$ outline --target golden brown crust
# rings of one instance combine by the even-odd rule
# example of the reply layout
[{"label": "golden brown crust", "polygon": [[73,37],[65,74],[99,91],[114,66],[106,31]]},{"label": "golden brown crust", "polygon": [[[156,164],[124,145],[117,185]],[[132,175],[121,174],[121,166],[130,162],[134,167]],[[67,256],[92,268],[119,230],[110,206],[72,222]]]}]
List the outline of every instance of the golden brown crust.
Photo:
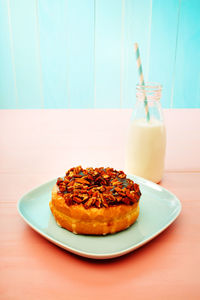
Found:
[{"label": "golden brown crust", "polygon": [[58,191],[57,185],[54,185],[52,192],[52,199],[50,203],[50,208],[54,216],[56,221],[60,226],[78,234],[84,234],[103,235],[120,231],[127,228],[135,222],[139,214],[139,202],[137,202],[132,205],[126,205],[122,204],[117,206],[97,208],[93,207],[87,208],[86,210],[82,204],[68,206],[65,201],[64,197]]}]

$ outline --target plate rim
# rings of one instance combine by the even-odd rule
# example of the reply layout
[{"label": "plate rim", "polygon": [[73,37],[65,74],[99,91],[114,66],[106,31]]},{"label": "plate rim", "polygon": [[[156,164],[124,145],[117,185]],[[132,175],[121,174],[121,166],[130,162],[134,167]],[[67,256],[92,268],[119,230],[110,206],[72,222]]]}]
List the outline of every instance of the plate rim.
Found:
[{"label": "plate rim", "polygon": [[163,187],[153,182],[138,176],[134,175],[127,175],[128,178],[136,178],[144,184],[148,183],[148,185],[157,186],[166,192],[172,195],[178,205],[175,210],[174,213],[175,214],[172,219],[167,222],[165,226],[161,227],[161,229],[156,231],[150,236],[134,245],[120,251],[113,252],[111,253],[95,254],[91,252],[86,252],[83,250],[77,250],[77,249],[67,245],[51,237],[35,226],[24,216],[20,209],[20,206],[23,201],[27,201],[23,199],[29,194],[30,194],[36,190],[37,190],[46,185],[55,182],[57,178],[50,180],[40,185],[33,188],[26,193],[23,194],[20,198],[17,203],[17,209],[19,214],[22,218],[31,228],[42,236],[49,241],[65,250],[66,250],[74,254],[84,257],[92,259],[109,259],[119,257],[123,255],[127,254],[141,247],[156,237],[170,226],[178,217],[179,216],[182,209],[182,205],[180,201],[175,194]]}]

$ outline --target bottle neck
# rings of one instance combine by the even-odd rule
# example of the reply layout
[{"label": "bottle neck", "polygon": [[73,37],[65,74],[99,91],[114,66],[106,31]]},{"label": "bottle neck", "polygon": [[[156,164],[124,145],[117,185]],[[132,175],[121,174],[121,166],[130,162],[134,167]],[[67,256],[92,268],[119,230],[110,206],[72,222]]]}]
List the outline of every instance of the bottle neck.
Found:
[{"label": "bottle neck", "polygon": [[155,102],[160,100],[161,99],[162,87],[160,84],[152,83],[148,83],[145,85],[136,85],[136,97],[138,101],[142,101]]},{"label": "bottle neck", "polygon": [[[148,121],[146,122],[150,122],[154,120],[155,120],[163,122],[163,116],[161,104],[160,99],[161,99],[162,87],[160,84],[154,84],[150,83],[144,86],[142,85],[137,85],[136,88],[136,98],[137,100],[135,106],[134,112],[132,118],[133,119],[143,119]],[[148,117],[147,114],[147,109],[148,111]]]}]

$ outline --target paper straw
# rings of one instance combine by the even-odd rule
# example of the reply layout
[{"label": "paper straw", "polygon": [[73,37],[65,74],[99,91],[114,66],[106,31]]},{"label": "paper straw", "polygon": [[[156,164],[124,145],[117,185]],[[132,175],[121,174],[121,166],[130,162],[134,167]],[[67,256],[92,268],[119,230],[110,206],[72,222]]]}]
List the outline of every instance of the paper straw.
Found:
[{"label": "paper straw", "polygon": [[[139,48],[137,43],[135,43],[134,46],[136,57],[137,66],[139,75],[139,81],[140,85],[145,86],[144,78],[143,75],[142,66],[140,57]],[[144,103],[146,116],[148,123],[150,119],[150,117],[148,105],[146,94],[145,92],[145,96]]]}]

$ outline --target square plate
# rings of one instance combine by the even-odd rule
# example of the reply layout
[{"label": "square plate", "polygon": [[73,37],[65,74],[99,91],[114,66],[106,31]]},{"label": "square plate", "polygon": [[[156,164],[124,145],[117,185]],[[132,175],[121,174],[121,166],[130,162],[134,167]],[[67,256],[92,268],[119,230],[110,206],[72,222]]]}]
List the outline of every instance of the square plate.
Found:
[{"label": "square plate", "polygon": [[132,226],[125,230],[111,235],[99,236],[76,235],[65,229],[59,227],[56,222],[49,208],[49,202],[51,198],[51,191],[57,179],[55,179],[40,186],[30,191],[19,200],[18,205],[18,211],[27,224],[44,237],[53,243],[71,252],[81,256],[97,259],[105,259],[117,257],[128,253],[147,243],[167,228],[177,217],[181,210],[181,204],[177,197],[167,190],[160,186],[142,178],[135,176],[126,176],[128,177],[140,185],[142,195],[140,199],[140,214],[137,220]]}]

